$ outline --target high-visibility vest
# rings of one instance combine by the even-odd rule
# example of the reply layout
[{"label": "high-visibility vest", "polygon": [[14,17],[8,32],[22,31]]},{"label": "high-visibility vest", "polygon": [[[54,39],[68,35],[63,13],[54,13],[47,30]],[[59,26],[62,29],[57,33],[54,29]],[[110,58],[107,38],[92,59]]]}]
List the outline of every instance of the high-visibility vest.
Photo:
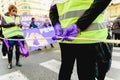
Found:
[{"label": "high-visibility vest", "polygon": [[[23,34],[22,29],[18,26],[13,26],[15,27],[6,28],[2,27],[2,31],[5,38],[10,38],[16,36],[23,36]],[[7,16],[3,15],[2,18],[3,16],[7,24],[12,23],[10,22],[14,22],[14,20],[9,16]],[[20,22],[20,18],[21,17],[17,16],[15,21],[19,23]]]},{"label": "high-visibility vest", "polygon": [[[60,23],[63,30],[68,27],[75,23],[80,17],[80,15],[81,17],[88,8],[89,10],[89,8],[93,2],[95,0],[67,0],[66,2],[62,3],[58,3],[56,4],[57,6],[59,17]],[[93,22],[86,30],[82,31],[78,34],[77,38],[82,38],[97,39],[102,39],[102,40],[107,38],[108,32],[107,28],[104,24],[104,15],[102,12]],[[75,39],[72,42],[68,41],[63,41],[66,43],[83,44],[87,44],[96,43],[96,41],[86,40],[81,40]],[[85,22],[84,24],[86,24]]]}]

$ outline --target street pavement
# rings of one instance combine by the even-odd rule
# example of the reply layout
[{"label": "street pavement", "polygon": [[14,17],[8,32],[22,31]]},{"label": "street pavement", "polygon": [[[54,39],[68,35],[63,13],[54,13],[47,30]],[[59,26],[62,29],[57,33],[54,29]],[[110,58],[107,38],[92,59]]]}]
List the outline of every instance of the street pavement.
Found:
[{"label": "street pavement", "polygon": [[[29,57],[26,58],[21,56],[20,61],[22,65],[22,67],[19,67],[15,66],[15,55],[13,55],[13,68],[11,69],[7,69],[7,61],[8,63],[7,59],[2,59],[2,54],[0,49],[0,80],[59,80],[57,79],[60,66],[61,62],[60,61],[60,49],[58,43],[54,43],[54,48],[51,48],[50,44],[49,46],[48,44],[47,48],[43,48],[42,50],[38,50],[30,52],[30,53]],[[120,80],[120,75],[119,77],[120,71],[120,48],[118,47],[114,47],[113,51],[112,64],[110,71],[108,72],[105,80]],[[78,80],[76,70],[76,66],[74,66],[74,68],[73,73],[71,78],[73,78],[70,80]],[[0,44],[0,48],[1,50],[1,46]]]}]

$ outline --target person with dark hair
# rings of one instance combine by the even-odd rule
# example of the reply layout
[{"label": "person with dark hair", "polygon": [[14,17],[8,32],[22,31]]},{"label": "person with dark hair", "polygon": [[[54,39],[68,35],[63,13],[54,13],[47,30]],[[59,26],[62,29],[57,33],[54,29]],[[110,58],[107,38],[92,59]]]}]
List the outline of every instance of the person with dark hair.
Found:
[{"label": "person with dark hair", "polygon": [[[108,30],[106,26],[104,24],[104,15],[103,11],[104,11],[111,1],[112,0],[58,0],[54,0],[53,3],[52,7],[51,5],[49,16],[55,31],[55,36],[51,38],[54,40],[58,40],[59,44],[60,44],[61,56],[61,64],[59,72],[58,80],[71,80],[71,76],[73,71],[73,67],[76,60],[77,72],[79,80],[95,80],[96,76],[96,62],[98,54],[100,53],[98,49],[100,48],[98,47],[100,42],[97,42],[89,39],[107,39],[108,34]],[[81,38],[85,38],[87,40],[82,40]]]},{"label": "person with dark hair", "polygon": [[[8,67],[7,65],[8,69],[12,69],[12,63],[13,51],[14,45],[16,49],[15,51],[16,55],[16,66],[20,67],[23,65],[21,65],[19,60],[20,58],[21,51],[20,50],[20,46],[18,42],[19,41],[13,40],[9,40],[12,39],[18,39],[16,40],[21,39],[23,39],[23,35],[24,35],[21,28],[22,26],[22,24],[20,22],[20,16],[17,15],[17,7],[14,5],[9,5],[8,10],[8,12],[2,15],[2,19],[1,24],[2,28],[2,32],[5,38],[8,39],[8,46],[9,44],[8,51]],[[22,44],[24,44],[24,41],[22,41]]]},{"label": "person with dark hair", "polygon": [[[3,39],[0,39],[2,42],[2,55],[3,53],[2,57],[3,59],[7,59],[8,58],[7,55],[7,48],[5,44]],[[0,37],[3,38],[4,38],[3,34],[2,33],[2,29],[1,22],[2,16],[0,14]]]},{"label": "person with dark hair", "polygon": [[35,18],[33,16],[31,19],[30,28],[38,28],[38,27],[35,23]]}]

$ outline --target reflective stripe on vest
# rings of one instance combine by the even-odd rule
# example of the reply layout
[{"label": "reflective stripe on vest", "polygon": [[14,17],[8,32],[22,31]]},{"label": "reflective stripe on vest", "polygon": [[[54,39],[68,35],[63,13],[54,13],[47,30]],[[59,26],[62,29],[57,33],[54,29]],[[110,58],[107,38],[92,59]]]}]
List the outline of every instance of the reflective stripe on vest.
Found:
[{"label": "reflective stripe on vest", "polygon": [[[91,5],[94,0],[70,0],[68,1],[63,4],[57,4],[58,11],[59,15],[59,19],[61,24],[61,27],[64,29],[70,26],[75,23],[76,23],[76,22],[83,14]],[[86,30],[79,33],[77,37],[80,38],[85,38],[100,39],[106,39],[107,35],[107,29],[103,22],[104,22],[104,16],[102,12],[93,22]],[[96,43],[95,41],[91,41],[79,40],[74,40],[71,42],[64,41],[64,42],[71,43],[81,43],[79,44],[84,43]],[[68,5],[70,6],[67,6]]]},{"label": "reflective stripe on vest", "polygon": [[[76,11],[71,11],[61,15],[60,17],[59,15],[59,20],[70,19],[68,18],[78,17],[82,16],[86,10],[78,10]],[[99,15],[101,15],[105,14],[103,13],[101,14]],[[95,21],[94,22],[95,24]]]},{"label": "reflective stripe on vest", "polygon": [[[14,27],[6,28],[2,27],[3,34],[5,38],[8,38],[16,36],[23,36],[23,34],[22,29],[18,26],[12,26]],[[7,24],[12,23],[10,22],[14,22],[14,21],[11,17],[3,15],[4,18]],[[20,23],[18,22],[20,22],[20,18],[18,17],[16,17],[16,22]]]}]

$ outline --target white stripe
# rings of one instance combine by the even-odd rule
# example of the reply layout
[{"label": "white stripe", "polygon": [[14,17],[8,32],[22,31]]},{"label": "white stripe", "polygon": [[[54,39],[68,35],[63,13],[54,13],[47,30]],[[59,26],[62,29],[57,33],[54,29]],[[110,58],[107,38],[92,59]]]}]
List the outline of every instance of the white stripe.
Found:
[{"label": "white stripe", "polygon": [[16,72],[9,73],[2,76],[0,76],[0,80],[30,80],[19,71],[14,71]]},{"label": "white stripe", "polygon": [[113,50],[120,50],[120,47],[113,47]]},{"label": "white stripe", "polygon": [[120,69],[120,62],[118,61],[112,60],[112,62],[111,67],[116,69]]},{"label": "white stripe", "polygon": [[[116,80],[111,78],[106,77],[105,76],[105,80]],[[94,79],[97,80],[97,79],[98,78]]]},{"label": "white stripe", "polygon": [[[59,71],[61,62],[53,59],[42,63],[40,63],[40,65],[52,71],[57,73],[58,75]],[[77,72],[76,71],[76,67],[74,65],[73,73],[71,77],[71,80],[78,80]],[[116,80],[111,78],[110,78],[106,77],[105,80]],[[114,60],[113,62],[113,66],[115,64]]]},{"label": "white stripe", "polygon": [[106,77],[105,80],[116,80],[111,78],[110,78]]},{"label": "white stripe", "polygon": [[55,73],[59,73],[59,70],[61,62],[53,59],[42,63],[39,64],[51,70],[52,71],[57,72]]},{"label": "white stripe", "polygon": [[62,51],[58,50],[54,50],[53,52],[61,53],[60,52]]},{"label": "white stripe", "polygon": [[120,57],[120,53],[118,52],[114,52],[113,51],[112,56]]}]

